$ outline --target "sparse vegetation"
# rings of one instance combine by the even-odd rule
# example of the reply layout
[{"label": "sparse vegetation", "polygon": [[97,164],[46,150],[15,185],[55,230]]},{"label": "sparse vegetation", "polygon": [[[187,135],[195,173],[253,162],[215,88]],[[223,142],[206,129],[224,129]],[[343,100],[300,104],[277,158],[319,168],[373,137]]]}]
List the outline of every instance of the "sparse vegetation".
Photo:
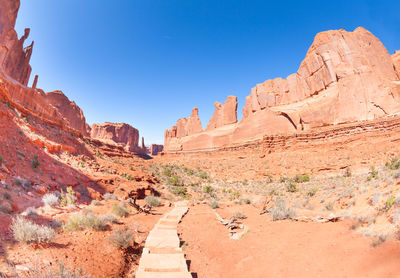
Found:
[{"label": "sparse vegetation", "polygon": [[47,206],[51,207],[55,207],[59,205],[59,198],[56,194],[52,193],[46,193],[42,198],[42,202]]},{"label": "sparse vegetation", "polygon": [[147,196],[145,199],[146,204],[150,206],[151,207],[156,207],[160,206],[161,202],[160,198],[159,198],[155,196],[151,195],[152,196]]},{"label": "sparse vegetation", "polygon": [[290,219],[295,217],[297,215],[296,214],[295,210],[286,206],[286,204],[285,200],[281,198],[277,198],[275,202],[275,206],[272,209],[270,213],[274,221],[286,219]]},{"label": "sparse vegetation", "polygon": [[126,217],[129,213],[129,212],[124,203],[122,201],[120,204],[114,203],[112,207],[112,213],[118,216],[119,217]]},{"label": "sparse vegetation", "polygon": [[293,179],[294,182],[298,183],[302,183],[309,182],[310,180],[310,178],[308,174],[302,174],[304,175],[298,174],[296,174],[296,175]]},{"label": "sparse vegetation", "polygon": [[386,162],[385,166],[390,169],[393,170],[395,170],[400,169],[400,159],[396,158],[392,158],[390,161]]},{"label": "sparse vegetation", "polygon": [[71,186],[69,186],[68,188],[67,186],[67,190],[66,194],[61,188],[60,201],[60,205],[63,206],[74,206],[77,198],[75,194],[75,192]]},{"label": "sparse vegetation", "polygon": [[21,242],[29,244],[30,243],[38,243],[49,242],[55,237],[56,233],[52,228],[36,224],[20,216],[18,216],[12,220],[11,230],[15,239]]},{"label": "sparse vegetation", "polygon": [[297,186],[294,182],[290,181],[289,180],[286,184],[286,191],[292,193],[296,192],[298,191]]},{"label": "sparse vegetation", "polygon": [[216,200],[212,200],[209,204],[211,208],[215,209],[220,207],[219,206],[219,205],[217,201]]},{"label": "sparse vegetation", "polygon": [[376,170],[374,166],[371,166],[370,171],[367,177],[367,180],[370,181],[373,179],[377,179],[379,178],[379,174],[377,170]]},{"label": "sparse vegetation", "polygon": [[98,217],[90,211],[85,211],[87,212],[82,212],[75,214],[70,217],[68,221],[63,227],[64,230],[69,231],[74,231],[88,229],[99,230],[105,230],[107,227],[107,218],[102,217]]},{"label": "sparse vegetation", "polygon": [[318,189],[317,187],[312,187],[314,188],[309,189],[307,193],[307,196],[312,197],[317,193]]},{"label": "sparse vegetation", "polygon": [[113,246],[120,249],[126,249],[130,246],[131,246],[134,240],[134,238],[133,234],[126,229],[122,229],[114,231],[110,237],[110,240]]}]

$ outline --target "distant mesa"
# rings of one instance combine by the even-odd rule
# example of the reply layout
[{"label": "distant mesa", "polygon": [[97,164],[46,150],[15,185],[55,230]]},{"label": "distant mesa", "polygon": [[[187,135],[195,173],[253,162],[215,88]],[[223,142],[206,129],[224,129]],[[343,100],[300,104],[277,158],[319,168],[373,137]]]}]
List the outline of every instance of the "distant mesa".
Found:
[{"label": "distant mesa", "polygon": [[288,76],[286,79],[278,78],[266,81],[257,85],[251,89],[251,94],[246,97],[242,120],[237,123],[237,102],[236,97],[229,96],[225,104],[215,102],[215,111],[204,132],[198,128],[194,130],[192,126],[193,118],[198,122],[198,111],[187,119],[179,119],[176,125],[165,132],[165,152],[213,150],[225,147],[233,146],[260,139],[267,135],[292,134],[327,126],[332,126],[347,123],[370,120],[395,114],[400,112],[400,51],[391,56],[381,42],[371,33],[360,26],[352,32],[348,32],[342,29],[323,32],[317,34],[297,72]]}]

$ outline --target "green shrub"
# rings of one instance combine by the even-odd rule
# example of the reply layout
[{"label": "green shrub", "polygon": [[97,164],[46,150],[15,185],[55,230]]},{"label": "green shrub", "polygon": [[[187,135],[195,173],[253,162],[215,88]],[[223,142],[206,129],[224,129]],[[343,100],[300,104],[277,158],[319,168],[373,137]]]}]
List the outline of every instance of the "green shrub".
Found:
[{"label": "green shrub", "polygon": [[91,205],[98,206],[102,205],[101,204],[99,200],[94,199],[94,200],[91,201]]},{"label": "green shrub", "polygon": [[286,219],[290,219],[295,217],[297,215],[296,214],[295,210],[286,206],[285,200],[281,198],[277,198],[275,202],[275,206],[272,209],[270,213],[274,221]]},{"label": "green shrub", "polygon": [[400,169],[400,159],[396,158],[392,158],[390,161],[386,162],[385,166],[390,169],[393,170],[395,170]]},{"label": "green shrub", "polygon": [[334,210],[334,204],[335,203],[332,202],[328,203],[325,207],[326,210],[330,211]]},{"label": "green shrub", "polygon": [[145,199],[146,204],[150,206],[151,207],[156,207],[160,206],[161,202],[160,198],[159,198],[155,196],[151,195],[152,196],[147,196]]},{"label": "green shrub", "polygon": [[389,196],[386,200],[385,202],[384,200],[384,206],[383,211],[387,211],[390,210],[391,207],[395,205],[396,201],[396,197],[393,195]]},{"label": "green shrub", "polygon": [[107,227],[107,221],[108,220],[103,217],[97,217],[96,215],[89,211],[90,212],[82,212],[71,216],[68,221],[64,226],[63,229],[67,231],[74,231],[88,229],[99,230],[105,230]]},{"label": "green shrub", "polygon": [[187,192],[187,188],[184,186],[175,186],[171,188],[171,192],[176,195],[178,195],[184,197],[186,196]]},{"label": "green shrub", "polygon": [[129,213],[129,212],[123,203],[121,204],[114,203],[112,207],[112,212],[116,215],[120,217],[126,217]]},{"label": "green shrub", "polygon": [[11,230],[13,233],[14,238],[18,241],[25,243],[36,243],[49,242],[55,237],[56,233],[52,228],[44,226],[38,225],[20,216],[18,216],[12,220]]},{"label": "green shrub", "polygon": [[169,178],[168,177],[167,183],[170,185],[175,186],[179,186],[183,184],[183,183],[179,176],[175,175],[173,176]]},{"label": "green shrub", "polygon": [[212,194],[214,192],[214,188],[209,185],[206,185],[203,189],[203,193]]},{"label": "green shrub", "polygon": [[318,189],[317,187],[315,187],[311,188],[307,193],[307,197],[308,196],[312,197],[313,196],[317,193]]},{"label": "green shrub", "polygon": [[295,181],[293,182],[300,183],[309,182],[310,180],[310,178],[308,174],[300,175],[302,174],[296,174],[296,175],[293,180]]},{"label": "green shrub", "polygon": [[131,233],[126,229],[121,229],[119,230],[113,231],[113,233],[110,237],[110,240],[112,244],[113,245],[117,248],[122,249],[126,249],[130,246],[131,246],[134,240],[134,237],[132,233]]},{"label": "green shrub", "polygon": [[367,179],[369,181],[373,179],[379,179],[379,174],[377,170],[376,170],[374,166],[371,166],[370,171],[368,174]]},{"label": "green shrub", "polygon": [[217,201],[215,200],[214,200],[209,203],[210,207],[214,209],[219,208],[219,205]]},{"label": "green shrub", "polygon": [[344,172],[344,177],[351,177],[352,175],[351,168],[350,167],[346,167],[345,174]]},{"label": "green shrub", "polygon": [[287,192],[293,193],[298,191],[297,186],[294,182],[290,181],[286,183],[286,188]]},{"label": "green shrub", "polygon": [[62,206],[73,205],[71,206],[75,205],[75,202],[77,198],[75,194],[75,192],[71,186],[70,186],[66,188],[68,189],[67,190],[66,194],[61,188],[60,203],[60,205]]},{"label": "green shrub", "polygon": [[4,163],[3,162],[3,158],[0,154],[0,164]]}]

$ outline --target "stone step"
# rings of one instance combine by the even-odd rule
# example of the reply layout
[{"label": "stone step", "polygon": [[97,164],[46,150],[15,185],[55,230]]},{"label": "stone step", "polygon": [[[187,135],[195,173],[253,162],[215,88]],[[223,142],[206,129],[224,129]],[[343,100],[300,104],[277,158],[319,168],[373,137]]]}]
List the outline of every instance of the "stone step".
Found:
[{"label": "stone step", "polygon": [[192,275],[188,272],[151,272],[139,271],[137,272],[136,273],[136,278],[192,278]]},{"label": "stone step", "polygon": [[183,253],[177,254],[154,254],[148,253],[146,254],[142,254],[139,264],[139,270],[149,272],[187,272],[187,266],[186,261]]},{"label": "stone step", "polygon": [[165,236],[159,235],[161,236],[149,235],[147,238],[145,243],[145,247],[150,248],[150,247],[159,248],[176,248],[180,247],[180,242],[179,238],[176,233],[174,236],[164,235]]}]

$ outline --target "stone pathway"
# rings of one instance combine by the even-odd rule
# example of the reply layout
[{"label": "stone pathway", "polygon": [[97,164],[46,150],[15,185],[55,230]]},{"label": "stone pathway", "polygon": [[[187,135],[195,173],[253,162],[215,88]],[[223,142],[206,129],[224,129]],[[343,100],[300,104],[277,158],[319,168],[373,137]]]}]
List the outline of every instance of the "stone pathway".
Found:
[{"label": "stone pathway", "polygon": [[136,274],[136,278],[192,278],[192,276],[188,270],[184,254],[180,246],[180,241],[177,232],[177,226],[183,216],[187,213],[188,209],[187,202],[176,202],[174,208],[160,219],[148,236],[146,240],[145,244]]}]

